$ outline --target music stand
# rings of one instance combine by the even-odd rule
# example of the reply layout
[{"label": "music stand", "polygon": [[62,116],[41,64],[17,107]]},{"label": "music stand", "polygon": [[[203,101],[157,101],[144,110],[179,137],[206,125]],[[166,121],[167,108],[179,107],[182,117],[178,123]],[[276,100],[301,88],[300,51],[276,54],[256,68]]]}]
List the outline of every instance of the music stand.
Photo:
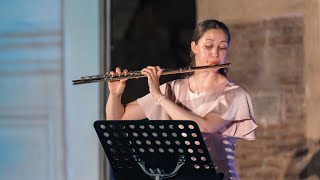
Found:
[{"label": "music stand", "polygon": [[191,121],[159,120],[136,120],[132,121],[126,120],[117,120],[113,121],[99,120],[94,122],[95,129],[113,170],[116,180],[127,180],[131,179],[148,180],[153,179],[160,180],[169,178],[179,180],[220,180],[220,178],[216,173],[214,166],[212,162],[198,126],[195,122]]}]

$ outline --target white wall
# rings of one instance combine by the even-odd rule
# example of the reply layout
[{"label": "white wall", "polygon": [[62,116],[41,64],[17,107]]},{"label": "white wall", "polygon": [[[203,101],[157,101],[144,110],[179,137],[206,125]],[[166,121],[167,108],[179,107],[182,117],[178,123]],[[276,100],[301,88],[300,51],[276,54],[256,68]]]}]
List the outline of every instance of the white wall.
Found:
[{"label": "white wall", "polygon": [[64,25],[63,29],[64,33],[64,66],[65,104],[66,136],[67,180],[97,180],[99,177],[99,153],[98,149],[100,145],[96,134],[93,127],[93,122],[99,118],[99,88],[97,83],[73,86],[71,80],[80,78],[82,76],[99,74],[99,0],[64,0]]},{"label": "white wall", "polygon": [[12,0],[10,1],[0,1],[0,133],[0,179],[53,180],[99,180],[99,151],[100,143],[93,127],[93,122],[99,118],[99,98],[98,83],[78,86],[72,86],[72,80],[85,75],[99,74],[99,0]]},{"label": "white wall", "polygon": [[0,1],[0,118],[0,179],[9,180],[23,179],[28,180],[62,180],[65,176],[65,169],[64,148],[65,141],[63,131],[64,118],[63,117],[63,102],[62,53],[61,0],[12,0],[8,1]]}]

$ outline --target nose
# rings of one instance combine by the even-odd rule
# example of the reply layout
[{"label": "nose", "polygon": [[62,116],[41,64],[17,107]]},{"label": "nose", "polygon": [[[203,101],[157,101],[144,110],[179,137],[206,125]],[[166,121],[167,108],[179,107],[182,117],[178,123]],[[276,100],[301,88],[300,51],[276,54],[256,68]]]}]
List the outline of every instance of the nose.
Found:
[{"label": "nose", "polygon": [[215,47],[217,48],[213,48],[212,52],[212,56],[215,58],[219,57],[219,47]]}]

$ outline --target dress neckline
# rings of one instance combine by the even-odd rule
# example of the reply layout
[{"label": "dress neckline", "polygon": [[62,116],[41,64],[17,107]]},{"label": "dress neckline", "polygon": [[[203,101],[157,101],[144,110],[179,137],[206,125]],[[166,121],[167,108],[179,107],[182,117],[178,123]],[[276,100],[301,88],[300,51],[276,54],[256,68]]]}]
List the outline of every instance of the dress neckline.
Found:
[{"label": "dress neckline", "polygon": [[210,90],[197,93],[192,91],[191,91],[189,82],[189,78],[186,78],[187,83],[188,93],[195,96],[200,96],[216,92],[224,85],[224,86],[228,83],[229,83],[228,79],[227,79],[218,85],[216,87],[214,90]]}]

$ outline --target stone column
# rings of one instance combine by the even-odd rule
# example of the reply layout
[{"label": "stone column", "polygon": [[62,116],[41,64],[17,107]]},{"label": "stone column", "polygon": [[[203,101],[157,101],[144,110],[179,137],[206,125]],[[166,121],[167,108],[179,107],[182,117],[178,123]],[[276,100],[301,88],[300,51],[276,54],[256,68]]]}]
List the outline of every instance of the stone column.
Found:
[{"label": "stone column", "polygon": [[306,135],[308,139],[315,140],[320,140],[320,82],[319,84],[320,76],[320,0],[306,0],[305,3],[305,16],[304,21],[305,25],[304,41],[305,65],[304,69],[306,97],[306,103],[305,101],[306,109],[306,118],[307,122],[306,127]]}]

